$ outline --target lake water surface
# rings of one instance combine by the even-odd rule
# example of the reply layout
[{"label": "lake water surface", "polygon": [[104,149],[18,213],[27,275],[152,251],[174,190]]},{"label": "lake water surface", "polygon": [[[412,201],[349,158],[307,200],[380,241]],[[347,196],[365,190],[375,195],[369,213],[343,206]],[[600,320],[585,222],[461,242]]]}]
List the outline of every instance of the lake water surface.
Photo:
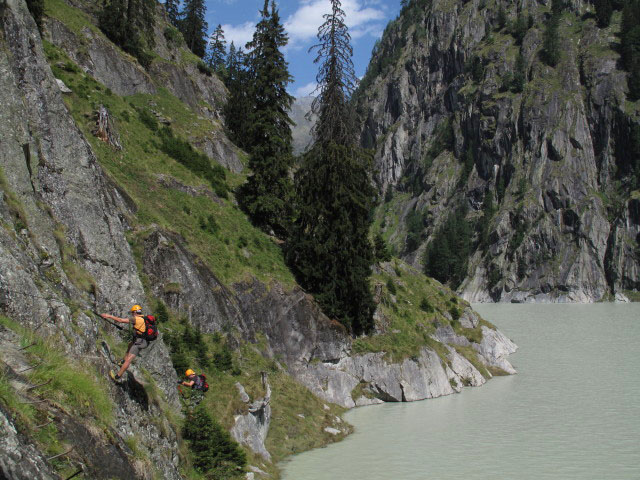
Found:
[{"label": "lake water surface", "polygon": [[552,305],[486,305],[473,307],[519,345],[519,351],[509,358],[520,374],[508,377],[495,378],[480,388],[465,388],[461,394],[412,403],[386,404],[353,409],[345,417],[355,428],[355,433],[340,443],[295,456],[284,465],[284,480],[302,480],[545,479],[640,479],[640,304]]}]

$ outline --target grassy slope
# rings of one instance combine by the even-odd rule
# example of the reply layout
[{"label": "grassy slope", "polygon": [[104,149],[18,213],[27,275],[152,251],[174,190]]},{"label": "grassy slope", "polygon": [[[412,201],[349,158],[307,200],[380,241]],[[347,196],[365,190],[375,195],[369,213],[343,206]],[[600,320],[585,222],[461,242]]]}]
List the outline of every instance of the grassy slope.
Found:
[{"label": "grassy slope", "polygon": [[[295,282],[284,262],[280,247],[266,235],[252,226],[230,198],[217,202],[203,196],[192,197],[179,191],[165,188],[159,184],[158,175],[170,175],[185,185],[210,187],[206,182],[160,151],[157,132],[140,119],[141,110],[153,111],[170,120],[174,133],[185,138],[221,128],[216,124],[199,116],[164,89],[153,95],[118,96],[78,69],[63,51],[45,42],[45,50],[56,77],[62,79],[75,93],[65,95],[65,102],[76,122],[87,138],[108,175],[134,200],[138,209],[134,217],[129,219],[136,233],[130,236],[134,251],[140,251],[139,240],[156,225],[181,234],[192,252],[199,256],[223,282],[229,285],[248,276],[254,276],[267,283],[275,280],[286,286],[293,286]],[[323,403],[257,351],[255,346],[245,345],[233,354],[238,376],[211,366],[203,367],[193,351],[187,355],[193,368],[206,373],[211,388],[205,399],[212,414],[228,429],[233,425],[235,415],[246,413],[246,406],[240,401],[234,383],[240,382],[254,401],[264,394],[260,379],[260,371],[268,371],[272,393],[272,418],[267,445],[275,463],[290,454],[321,446],[341,438],[322,431],[325,426],[335,426],[335,418],[343,413],[343,409],[332,404],[326,411]],[[99,105],[104,105],[115,118],[123,150],[117,151],[91,135],[95,124],[94,113]],[[59,0],[47,0],[47,11],[77,31],[89,20],[88,16],[67,6]],[[276,478],[278,474],[276,467],[247,451],[250,464],[258,465]],[[202,335],[209,348],[209,362],[225,342],[209,335]],[[184,444],[181,448],[184,473],[188,478],[199,478],[198,474],[191,468]],[[169,323],[162,326],[163,332],[181,332],[180,319],[171,312]],[[200,228],[201,219],[207,219],[212,213],[219,228],[215,233]],[[127,342],[120,338],[108,338],[115,354],[123,355]],[[232,189],[244,181],[244,176],[226,171],[227,183]]]},{"label": "grassy slope", "polygon": [[[378,289],[382,288],[381,297],[382,312],[388,321],[384,334],[358,338],[353,343],[353,351],[357,353],[385,351],[388,359],[398,362],[417,355],[426,344],[440,354],[442,361],[447,361],[445,357],[446,349],[431,337],[438,326],[451,325],[458,334],[466,337],[471,341],[478,342],[482,340],[481,326],[496,327],[481,319],[479,326],[473,329],[462,328],[458,319],[469,304],[458,297],[449,288],[426,276],[399,260],[394,261],[374,275],[373,280]],[[473,349],[461,353],[473,363],[479,363]]]},{"label": "grassy slope", "polygon": [[[177,232],[185,238],[192,251],[198,254],[221,280],[229,284],[242,279],[247,275],[254,275],[264,281],[277,280],[286,285],[294,285],[293,277],[285,266],[280,248],[266,235],[251,226],[244,214],[229,199],[218,203],[204,196],[192,197],[185,193],[160,186],[158,174],[170,175],[184,185],[209,187],[206,182],[160,151],[158,134],[140,119],[140,110],[154,111],[172,121],[171,126],[176,134],[186,137],[187,132],[216,130],[218,126],[199,116],[164,89],[153,95],[139,94],[124,98],[114,94],[90,77],[77,69],[64,53],[51,44],[44,44],[56,78],[62,79],[74,92],[65,96],[65,102],[77,124],[89,140],[101,164],[109,175],[135,202],[138,208],[136,216],[131,220],[135,229],[141,231],[155,225]],[[91,133],[95,126],[94,113],[99,105],[104,105],[115,117],[123,150],[118,151],[94,137]],[[220,228],[215,234],[200,228],[200,222],[212,214]],[[231,187],[242,182],[243,177],[227,171],[226,176]]]},{"label": "grassy slope", "polygon": [[[45,340],[8,318],[0,316],[0,326],[8,329],[17,334],[20,347],[28,347],[25,351],[25,356],[33,368],[27,372],[23,372],[27,381],[33,385],[44,385],[30,392],[18,391],[4,368],[0,369],[0,403],[11,415],[19,431],[29,436],[48,457],[66,452],[68,448],[54,423],[46,424],[51,418],[48,405],[55,405],[68,413],[73,412],[75,420],[85,423],[93,432],[101,432],[108,438],[113,419],[112,405],[105,380],[90,363],[80,358],[71,361],[58,345],[58,341],[55,337]],[[65,478],[76,471],[78,465],[71,462],[64,456],[52,462],[53,467]],[[48,399],[47,404],[29,403],[34,401],[31,397]]]},{"label": "grassy slope", "polygon": [[[171,118],[174,131],[183,135],[195,128],[216,128],[212,124],[196,115],[177,99],[164,90],[155,95],[139,95],[123,98],[113,94],[93,79],[74,69],[70,60],[57,48],[48,44],[46,50],[57,78],[62,79],[75,93],[64,96],[67,106],[96,153],[101,164],[111,178],[132,197],[139,209],[130,221],[137,233],[130,236],[134,252],[140,250],[139,240],[144,237],[144,233],[156,225],[178,232],[186,239],[189,249],[200,257],[223,282],[229,285],[248,276],[254,276],[267,283],[276,280],[288,287],[295,283],[284,262],[280,248],[266,235],[251,225],[245,216],[229,198],[218,203],[204,196],[192,197],[184,193],[159,186],[157,174],[170,175],[186,185],[207,187],[206,183],[159,150],[156,133],[140,120],[138,110],[150,108],[149,104],[154,103],[153,109],[166,118]],[[286,455],[326,444],[337,439],[323,431],[343,410],[332,404],[328,412],[323,409],[322,402],[280,370],[271,368],[269,363],[248,345],[234,353],[234,360],[240,367],[241,375],[237,377],[213,368],[205,368],[191,355],[193,367],[206,373],[211,387],[206,400],[214,416],[227,428],[232,427],[234,415],[246,412],[234,386],[235,382],[241,382],[253,400],[261,395],[260,370],[271,371],[273,418],[267,443],[275,461],[281,460]],[[105,105],[116,117],[123,149],[120,153],[91,135],[94,123],[93,113],[99,104]],[[200,229],[200,221],[213,214],[219,229],[216,233]],[[111,340],[117,355],[124,354],[125,340]],[[244,177],[227,172],[228,184],[232,187],[242,181]],[[172,322],[162,327],[166,330],[179,330],[180,321],[172,314]],[[274,476],[278,473],[272,465],[261,465],[263,460],[248,456]],[[211,347],[211,355],[215,354],[217,343],[204,336]],[[184,472],[191,478],[199,477],[191,469]],[[70,65],[64,68],[54,65],[60,62]],[[297,417],[300,412],[305,418]]]}]

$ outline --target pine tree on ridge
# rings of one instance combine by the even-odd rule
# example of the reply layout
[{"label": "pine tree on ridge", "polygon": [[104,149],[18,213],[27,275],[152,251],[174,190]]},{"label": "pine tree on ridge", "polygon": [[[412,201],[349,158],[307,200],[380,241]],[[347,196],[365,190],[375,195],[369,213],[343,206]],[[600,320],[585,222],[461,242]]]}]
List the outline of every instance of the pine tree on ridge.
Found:
[{"label": "pine tree on ridge", "polygon": [[371,157],[359,148],[355,134],[353,111],[349,101],[357,82],[353,67],[349,32],[344,21],[345,14],[339,0],[331,0],[331,13],[324,15],[324,22],[318,29],[319,43],[311,48],[317,52],[315,63],[320,65],[316,79],[319,86],[319,96],[313,101],[312,110],[318,119],[313,131],[314,144],[302,159],[302,164],[296,175],[296,218],[293,224],[286,252],[287,258],[303,287],[313,294],[325,313],[330,317],[339,320],[354,336],[370,332],[373,328],[373,313],[375,309],[369,281],[374,254],[369,237],[371,214],[376,198],[371,176]]},{"label": "pine tree on ridge", "polygon": [[288,113],[294,98],[287,92],[287,86],[293,80],[288,70],[288,65],[281,50],[288,42],[288,38],[281,23],[279,14],[274,1],[265,0],[264,6],[261,12],[262,17],[256,28],[252,41],[247,44],[247,48],[252,49],[248,55],[249,77],[250,81],[249,96],[251,107],[247,132],[250,156],[249,167],[252,172],[247,181],[238,191],[238,198],[241,205],[251,218],[254,224],[268,232],[272,231],[281,238],[286,236],[291,216],[291,199],[293,188],[290,173],[293,166],[291,120]]},{"label": "pine tree on ridge", "polygon": [[208,25],[205,20],[206,10],[206,6],[204,0],[185,0],[184,8],[181,13],[181,17],[179,21],[179,28],[183,35],[188,48],[196,55],[201,58],[205,56],[207,44],[207,35]]}]

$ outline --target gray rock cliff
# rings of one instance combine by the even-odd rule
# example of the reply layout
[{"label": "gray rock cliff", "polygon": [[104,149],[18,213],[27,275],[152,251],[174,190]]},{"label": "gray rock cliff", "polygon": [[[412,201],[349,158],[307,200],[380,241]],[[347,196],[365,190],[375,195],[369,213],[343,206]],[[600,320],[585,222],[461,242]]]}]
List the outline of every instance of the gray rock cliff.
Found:
[{"label": "gray rock cliff", "polygon": [[[424,219],[418,248],[406,250],[407,225],[402,220],[397,228],[390,220],[390,242],[406,260],[419,267],[426,247],[451,211],[465,204],[469,209],[468,220],[479,231],[483,223],[488,223],[488,243],[482,246],[477,234],[465,279],[458,290],[468,301],[558,302],[590,302],[608,298],[612,293],[638,289],[638,275],[636,199],[631,192],[627,158],[631,126],[638,123],[638,104],[627,101],[626,73],[618,67],[619,56],[614,49],[617,15],[610,29],[598,29],[593,18],[593,6],[585,2],[568,2],[560,21],[561,61],[555,69],[540,61],[542,38],[550,2],[539,1],[487,3],[483,1],[413,0],[389,27],[375,51],[369,69],[355,98],[362,121],[362,145],[374,149],[380,190],[397,192],[392,208],[404,219],[416,211]],[[506,82],[515,74],[517,55],[522,55],[526,80],[522,92],[514,91]],[[520,47],[510,32],[518,15],[532,20]],[[483,217],[482,203],[490,191],[497,204],[497,212],[490,218]],[[451,145],[442,147],[437,139],[443,130],[451,131]],[[506,11],[506,26],[497,26],[499,6]],[[463,166],[468,155],[473,162],[469,171]]]},{"label": "gray rock cliff", "polygon": [[[125,236],[127,225],[124,220],[130,209],[119,191],[104,174],[87,142],[79,131],[63,103],[59,89],[44,56],[37,28],[23,0],[8,0],[0,5],[0,106],[0,166],[2,170],[2,195],[0,206],[3,226],[0,230],[0,305],[4,314],[56,341],[72,356],[93,357],[96,367],[105,374],[112,367],[111,360],[96,354],[97,319],[86,316],[86,311],[93,308],[122,312],[133,302],[140,302],[144,294],[132,254]],[[157,425],[149,420],[159,414],[157,405],[143,401],[134,392],[139,386],[131,377],[123,386],[111,386],[117,406],[115,430],[122,439],[139,433],[142,448],[147,449],[164,478],[178,478],[176,434],[170,425]],[[176,406],[175,377],[164,343],[160,340],[140,363],[152,371],[166,401]],[[83,441],[82,436],[76,436],[75,442]]]}]

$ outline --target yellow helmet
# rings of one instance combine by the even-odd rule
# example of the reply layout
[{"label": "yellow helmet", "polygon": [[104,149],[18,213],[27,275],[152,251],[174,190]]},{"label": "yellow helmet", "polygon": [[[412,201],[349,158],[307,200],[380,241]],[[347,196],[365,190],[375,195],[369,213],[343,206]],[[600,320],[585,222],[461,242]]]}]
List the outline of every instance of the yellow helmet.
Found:
[{"label": "yellow helmet", "polygon": [[185,375],[186,376],[190,376],[195,374],[195,371],[189,368],[189,369],[186,370]]},{"label": "yellow helmet", "polygon": [[135,312],[142,311],[142,307],[141,306],[136,304],[137,305],[133,305],[130,310],[131,313]]}]

